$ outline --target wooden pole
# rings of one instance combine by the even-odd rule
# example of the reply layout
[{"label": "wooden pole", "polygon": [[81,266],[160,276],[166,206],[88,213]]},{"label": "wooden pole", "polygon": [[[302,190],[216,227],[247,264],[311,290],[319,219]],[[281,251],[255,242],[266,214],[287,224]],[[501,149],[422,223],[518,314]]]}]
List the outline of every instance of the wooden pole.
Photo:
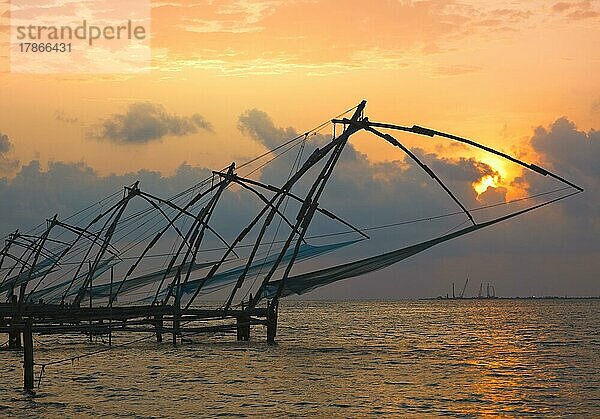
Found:
[{"label": "wooden pole", "polygon": [[268,303],[267,308],[267,343],[271,345],[275,344],[275,340],[277,328],[278,306],[278,300],[275,300],[270,303]]},{"label": "wooden pole", "polygon": [[33,391],[34,387],[34,370],[33,347],[32,327],[32,323],[31,319],[26,319],[25,325],[23,333],[24,343],[24,389],[28,391]]},{"label": "wooden pole", "polygon": [[242,307],[241,305],[242,310],[241,314],[236,317],[236,321],[237,341],[248,341],[250,338],[250,315],[248,310],[244,310],[244,303],[242,300]]},{"label": "wooden pole", "polygon": [[109,320],[109,337],[108,335],[109,343],[109,347],[113,346],[112,345],[112,295],[114,276],[114,266],[111,266],[110,280],[109,295],[109,303],[110,307]]},{"label": "wooden pole", "polygon": [[91,319],[92,313],[92,291],[93,273],[91,272],[92,268],[91,260],[90,262],[89,260],[89,270],[90,274],[89,287],[89,295],[90,293],[89,299],[90,317],[89,322],[90,326],[89,335],[89,341],[92,342],[92,327],[91,329],[92,321],[92,317]]},{"label": "wooden pole", "polygon": [[179,318],[180,314],[180,277],[178,274],[177,280],[175,298],[174,304],[173,327],[172,340],[173,346],[177,346],[177,335],[179,334],[180,322]]},{"label": "wooden pole", "polygon": [[13,327],[11,331],[9,331],[9,349],[17,349],[21,348],[21,334],[20,330],[16,328],[16,324],[20,317],[18,313],[18,301],[16,295],[12,295],[13,314],[11,323]]},{"label": "wooden pole", "polygon": [[162,314],[157,314],[156,316],[155,314],[155,319],[156,337],[157,343],[161,343],[163,340],[162,333],[163,323]]},{"label": "wooden pole", "polygon": [[[9,349],[20,349],[21,347],[21,338],[20,331],[15,328],[13,328],[9,333]],[[15,323],[13,321],[12,326],[14,327]]]}]

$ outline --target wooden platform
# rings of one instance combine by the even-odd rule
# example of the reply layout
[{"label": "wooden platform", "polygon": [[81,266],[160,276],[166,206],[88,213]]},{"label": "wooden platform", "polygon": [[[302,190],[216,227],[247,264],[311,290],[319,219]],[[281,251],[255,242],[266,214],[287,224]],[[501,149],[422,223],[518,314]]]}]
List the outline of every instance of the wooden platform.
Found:
[{"label": "wooden platform", "polygon": [[262,308],[225,310],[221,309],[183,308],[171,305],[152,305],[104,307],[77,307],[73,306],[37,303],[20,304],[16,303],[0,303],[0,333],[7,333],[9,337],[9,349],[17,350],[24,349],[24,389],[33,391],[33,334],[79,334],[88,335],[91,341],[92,336],[106,335],[110,346],[113,332],[126,333],[154,333],[158,342],[162,342],[164,333],[171,335],[173,345],[177,345],[178,340],[185,334],[190,335],[219,332],[235,332],[237,340],[245,341],[250,339],[251,326],[258,325],[267,327],[267,343],[274,343],[277,323],[277,305]]},{"label": "wooden platform", "polygon": [[243,315],[266,318],[267,308],[256,308],[251,311],[230,309],[226,311],[219,309],[182,308],[178,309],[171,305],[149,305],[116,307],[73,307],[66,305],[38,304],[25,304],[21,306],[9,303],[0,303],[0,332],[6,333],[10,324],[14,324],[17,317],[28,318],[33,321],[34,331],[38,332],[49,326],[59,324],[66,329],[71,325],[80,325],[84,322],[103,323],[109,321],[127,323],[131,320],[154,322],[156,316],[162,316],[165,321],[177,317],[184,321],[201,321],[231,319],[236,319]]}]

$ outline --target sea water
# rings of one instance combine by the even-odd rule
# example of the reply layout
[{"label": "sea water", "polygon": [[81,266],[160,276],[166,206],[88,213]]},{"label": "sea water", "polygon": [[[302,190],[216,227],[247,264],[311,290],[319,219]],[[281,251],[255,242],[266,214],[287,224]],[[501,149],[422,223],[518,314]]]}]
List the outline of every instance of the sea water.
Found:
[{"label": "sea water", "polygon": [[[173,348],[167,335],[161,345],[150,339],[70,362],[48,366],[34,396],[22,392],[22,352],[0,352],[0,416],[39,417],[121,416],[162,417],[189,416],[324,416],[347,417],[384,415],[393,416],[456,416],[490,414],[525,416],[575,415],[589,417],[600,417],[600,300],[430,300],[410,301],[282,302],[276,346],[267,346],[263,328],[253,328],[251,342],[235,342],[235,335],[198,336]],[[85,336],[35,336],[35,360],[38,364],[93,352],[106,346],[100,341],[89,343]],[[141,335],[114,335],[113,345],[123,344]],[[41,369],[36,368],[36,384]]]}]

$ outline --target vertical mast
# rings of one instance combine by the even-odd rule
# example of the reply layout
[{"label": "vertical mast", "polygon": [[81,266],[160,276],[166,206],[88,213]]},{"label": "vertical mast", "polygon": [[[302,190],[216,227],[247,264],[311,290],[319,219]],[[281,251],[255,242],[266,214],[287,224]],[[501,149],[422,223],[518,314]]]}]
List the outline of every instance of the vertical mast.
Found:
[{"label": "vertical mast", "polygon": [[[298,212],[296,225],[290,234],[275,263],[265,277],[259,289],[249,305],[249,309],[255,307],[259,300],[266,286],[273,276],[279,266],[296,235],[297,229],[299,232],[293,253],[286,267],[272,303],[276,304],[283,290],[285,280],[289,275],[297,257],[302,242],[318,205],[318,201],[350,136],[362,128],[356,124],[350,124],[338,138],[334,140],[335,145],[328,160],[319,175],[306,197],[304,203]],[[351,119],[352,122],[358,122],[362,116],[366,101],[363,100],[357,107]]]},{"label": "vertical mast", "polygon": [[126,189],[127,193],[122,201],[121,205],[106,232],[104,241],[90,268],[87,276],[84,282],[79,289],[73,303],[75,307],[79,306],[85,294],[86,288],[93,278],[100,262],[105,253],[114,234],[119,221],[125,210],[130,200],[139,193],[138,181],[131,187]]}]

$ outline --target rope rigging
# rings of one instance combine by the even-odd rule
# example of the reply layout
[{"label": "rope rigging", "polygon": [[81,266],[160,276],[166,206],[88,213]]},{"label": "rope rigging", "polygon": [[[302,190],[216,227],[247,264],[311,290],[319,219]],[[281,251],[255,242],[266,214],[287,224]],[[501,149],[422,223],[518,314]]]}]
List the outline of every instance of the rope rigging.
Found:
[{"label": "rope rigging", "polygon": [[[584,189],[550,171],[471,140],[416,125],[411,127],[370,121],[364,114],[365,100],[355,107],[237,166],[233,163],[201,180],[185,190],[166,198],[141,190],[136,182],[61,220],[56,215],[23,234],[18,229],[7,236],[0,253],[0,292],[11,304],[2,303],[10,312],[12,330],[27,336],[24,353],[33,348],[32,333],[84,332],[91,336],[109,333],[109,347],[53,361],[33,363],[33,356],[23,363],[33,378],[33,365],[41,366],[38,387],[48,366],[71,362],[156,337],[161,342],[163,333],[172,333],[174,342],[183,335],[182,325],[192,324],[185,332],[189,337],[199,333],[221,333],[237,331],[239,339],[243,328],[258,324],[267,325],[267,340],[273,343],[279,299],[295,294],[300,295],[334,282],[378,271],[437,245],[522,215],[581,193]],[[430,176],[457,207],[446,213],[357,227],[322,206],[320,202],[351,136],[364,131],[397,147],[414,163],[414,167]],[[470,145],[506,159],[526,169],[561,182],[561,187],[519,198],[470,208],[447,185],[417,154],[384,130],[394,130],[430,137],[438,136]],[[443,220],[452,226],[434,224],[421,232],[444,228],[436,237],[401,246],[395,239],[393,249],[384,251],[378,239],[395,228]],[[274,186],[264,180],[277,170],[263,171],[266,166],[287,155],[286,170]],[[111,345],[112,330],[154,333],[116,345]],[[242,212],[226,212],[233,196],[240,199],[250,196],[257,205]],[[330,124],[333,135],[307,152],[309,140]],[[341,250],[362,242],[360,259],[351,251],[343,255]],[[368,243],[379,245],[375,255],[364,257]],[[494,211],[486,218],[482,211],[506,207],[507,211]],[[163,327],[163,321],[171,322],[172,327]],[[9,334],[9,345],[13,345],[13,335]],[[297,149],[293,160],[288,154]],[[234,318],[237,324],[224,324]],[[336,252],[329,260],[323,256]]]},{"label": "rope rigging", "polygon": [[[61,304],[75,293],[74,304],[79,305],[87,292],[92,300],[92,280],[126,261],[133,261],[108,299],[110,307],[122,290],[130,292],[147,278],[159,272],[163,279],[151,283],[154,304],[162,294],[165,305],[170,297],[194,285],[185,309],[190,307],[204,286],[222,277],[222,268],[236,260],[229,256],[236,256],[242,270],[223,307],[225,312],[233,305],[237,290],[246,285],[242,301],[251,295],[249,307],[255,307],[272,283],[279,281],[272,298],[278,300],[285,288],[285,283],[302,248],[310,240],[332,238],[352,234],[361,236],[355,242],[371,238],[367,233],[464,215],[466,220],[446,231],[442,236],[465,231],[464,224],[470,222],[472,227],[479,227],[472,215],[477,212],[558,193],[573,188],[579,193],[582,188],[547,170],[470,140],[415,125],[411,127],[370,121],[364,114],[365,101],[345,112],[245,162],[233,169],[233,165],[211,174],[185,190],[165,199],[140,189],[137,183],[112,194],[62,220],[54,218],[24,234],[17,231],[8,236],[0,253],[0,270],[3,274],[2,284],[20,285],[23,293],[29,282],[37,281],[26,297],[46,295],[37,291],[55,292],[67,281],[61,292]],[[432,178],[461,210],[432,216],[363,227],[356,227],[319,205],[319,200],[350,137],[359,130],[371,133],[400,149],[422,170]],[[391,135],[378,129],[402,131],[429,137],[439,136],[470,145],[504,158],[538,174],[554,178],[567,186],[513,200],[468,209],[443,180],[412,151]],[[229,189],[236,185],[257,199],[262,208],[233,239],[229,241],[208,222],[224,191]],[[267,184],[249,177],[297,148],[285,183],[279,187]],[[309,235],[309,228],[316,213],[343,226],[343,230]],[[316,135],[331,123],[333,137],[320,148],[316,148],[304,159],[304,151],[310,137]],[[192,272],[198,269],[197,256],[211,252],[222,252],[221,256],[211,261],[206,275],[198,279],[191,278]],[[315,166],[317,177],[302,195],[292,190]],[[200,246],[207,229],[223,246]],[[162,261],[161,271],[142,265],[143,261]],[[278,239],[282,225],[286,225],[289,231],[286,239]],[[343,125],[343,131],[336,137],[336,124]],[[251,292],[261,276],[260,286],[253,296]],[[243,242],[252,238],[250,232],[257,235],[252,244]],[[263,262],[255,267],[255,260],[270,261],[268,265]],[[349,112],[354,112],[352,118],[341,118]],[[286,213],[296,211],[295,219]],[[238,174],[242,168],[246,168],[244,176]],[[169,251],[162,245],[167,239]],[[131,285],[123,288],[127,281],[133,281]],[[244,248],[249,254],[237,253]],[[269,227],[275,217],[278,223]],[[12,261],[9,266],[2,266],[8,260]]]}]

